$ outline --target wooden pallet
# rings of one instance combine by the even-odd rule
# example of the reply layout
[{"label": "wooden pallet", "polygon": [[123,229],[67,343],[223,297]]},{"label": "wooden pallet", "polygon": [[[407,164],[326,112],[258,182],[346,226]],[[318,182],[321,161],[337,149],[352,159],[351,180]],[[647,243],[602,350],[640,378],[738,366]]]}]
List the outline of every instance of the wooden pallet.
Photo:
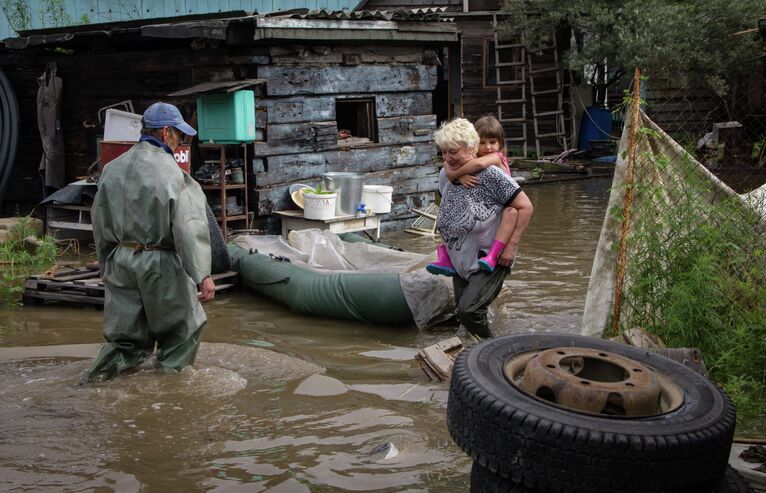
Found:
[{"label": "wooden pallet", "polygon": [[427,347],[419,351],[415,358],[419,363],[424,372],[432,382],[438,382],[443,381],[449,382],[451,377],[452,369],[454,362],[458,355],[464,348],[460,337],[453,337]]},{"label": "wooden pallet", "polygon": [[[86,268],[68,268],[50,272],[46,274],[31,276],[26,279],[23,297],[23,302],[27,304],[38,304],[50,302],[58,302],[97,307],[104,307],[105,288],[99,271]],[[239,287],[239,274],[232,271],[216,274],[211,276],[216,283],[216,292],[226,292]]]}]

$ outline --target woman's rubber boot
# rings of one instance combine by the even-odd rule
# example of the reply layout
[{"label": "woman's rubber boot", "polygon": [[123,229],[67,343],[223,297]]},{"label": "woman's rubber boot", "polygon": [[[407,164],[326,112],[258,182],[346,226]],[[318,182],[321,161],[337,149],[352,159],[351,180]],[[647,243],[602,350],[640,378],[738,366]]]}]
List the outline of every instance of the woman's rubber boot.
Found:
[{"label": "woman's rubber boot", "polygon": [[437,247],[437,261],[429,264],[426,266],[426,270],[431,273],[437,275],[442,275],[450,277],[454,275],[455,271],[450,259],[446,246],[442,244]]},{"label": "woman's rubber boot", "polygon": [[500,241],[495,240],[492,245],[489,252],[486,256],[479,259],[479,265],[481,269],[489,272],[493,272],[496,266],[498,257],[506,247],[506,244]]}]

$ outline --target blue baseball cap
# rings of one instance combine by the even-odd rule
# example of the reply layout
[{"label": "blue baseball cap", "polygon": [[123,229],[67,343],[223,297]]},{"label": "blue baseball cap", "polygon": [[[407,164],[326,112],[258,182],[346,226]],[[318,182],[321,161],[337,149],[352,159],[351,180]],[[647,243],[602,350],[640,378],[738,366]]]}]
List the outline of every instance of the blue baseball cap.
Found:
[{"label": "blue baseball cap", "polygon": [[143,114],[143,127],[152,129],[168,127],[174,127],[185,134],[191,136],[197,135],[197,131],[193,129],[190,125],[186,123],[177,107],[171,104],[161,102],[157,102],[149,106]]}]

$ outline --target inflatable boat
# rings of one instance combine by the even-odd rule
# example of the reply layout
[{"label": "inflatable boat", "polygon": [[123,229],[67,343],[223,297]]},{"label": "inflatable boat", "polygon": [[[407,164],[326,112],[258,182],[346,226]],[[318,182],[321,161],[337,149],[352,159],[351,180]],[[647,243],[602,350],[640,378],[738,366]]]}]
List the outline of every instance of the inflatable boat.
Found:
[{"label": "inflatable boat", "polygon": [[306,230],[290,232],[290,243],[277,236],[240,236],[227,246],[233,269],[240,273],[243,285],[249,290],[277,301],[297,313],[389,325],[415,325],[425,327],[444,322],[453,316],[454,306],[450,279],[429,274],[422,267],[430,260],[430,256],[398,251],[367,243],[345,242],[329,231]]}]

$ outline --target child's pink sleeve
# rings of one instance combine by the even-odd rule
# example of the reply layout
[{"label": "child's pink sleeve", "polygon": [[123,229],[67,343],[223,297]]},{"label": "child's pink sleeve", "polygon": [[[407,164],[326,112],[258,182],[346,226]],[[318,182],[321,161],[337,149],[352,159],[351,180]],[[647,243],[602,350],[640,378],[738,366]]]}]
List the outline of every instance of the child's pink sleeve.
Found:
[{"label": "child's pink sleeve", "polygon": [[503,152],[498,151],[496,154],[498,156],[501,161],[501,166],[504,172],[509,176],[511,176],[511,170],[510,172],[509,162],[506,154]]}]

